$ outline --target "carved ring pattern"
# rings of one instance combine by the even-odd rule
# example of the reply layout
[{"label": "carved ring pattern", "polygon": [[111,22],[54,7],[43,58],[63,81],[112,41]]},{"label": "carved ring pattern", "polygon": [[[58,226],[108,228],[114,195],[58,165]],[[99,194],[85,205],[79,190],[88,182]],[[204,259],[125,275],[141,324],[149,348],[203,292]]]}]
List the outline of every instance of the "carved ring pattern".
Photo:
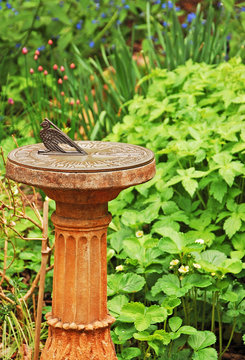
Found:
[{"label": "carved ring pattern", "polygon": [[57,318],[53,318],[51,312],[50,312],[46,314],[47,323],[51,326],[53,327],[62,329],[67,330],[89,331],[90,331],[101,328],[105,328],[107,327],[116,321],[116,319],[110,315],[108,314],[106,318],[101,321],[98,320],[92,323],[88,324],[77,324],[73,322],[74,323],[64,323]]}]

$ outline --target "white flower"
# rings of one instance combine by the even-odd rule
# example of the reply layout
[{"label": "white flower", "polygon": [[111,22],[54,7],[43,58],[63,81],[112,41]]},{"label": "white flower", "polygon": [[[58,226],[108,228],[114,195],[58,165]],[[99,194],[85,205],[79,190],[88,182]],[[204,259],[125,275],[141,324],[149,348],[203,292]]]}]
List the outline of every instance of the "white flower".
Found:
[{"label": "white flower", "polygon": [[179,261],[178,259],[175,259],[171,261],[170,264],[172,266],[178,265]]},{"label": "white flower", "polygon": [[170,269],[174,269],[173,268],[172,264],[171,266],[169,266]]},{"label": "white flower", "polygon": [[144,232],[140,230],[136,232],[136,237],[138,238],[143,236],[144,234]]},{"label": "white flower", "polygon": [[195,243],[203,244],[206,242],[202,239],[197,239],[196,238]]},{"label": "white flower", "polygon": [[116,271],[123,271],[124,268],[123,265],[120,265],[116,266]]},{"label": "white flower", "polygon": [[189,266],[188,265],[186,266],[183,265],[177,270],[181,273],[185,273],[189,272]]},{"label": "white flower", "polygon": [[49,201],[50,199],[47,195],[45,198],[45,201]]},{"label": "white flower", "polygon": [[14,192],[13,190],[14,195],[17,195],[18,193],[18,188],[16,187],[14,187]]},{"label": "white flower", "polygon": [[16,226],[16,223],[13,221],[11,221],[9,225],[12,226]]},{"label": "white flower", "polygon": [[197,263],[193,263],[193,266],[198,269],[202,268],[201,267],[201,265]]}]

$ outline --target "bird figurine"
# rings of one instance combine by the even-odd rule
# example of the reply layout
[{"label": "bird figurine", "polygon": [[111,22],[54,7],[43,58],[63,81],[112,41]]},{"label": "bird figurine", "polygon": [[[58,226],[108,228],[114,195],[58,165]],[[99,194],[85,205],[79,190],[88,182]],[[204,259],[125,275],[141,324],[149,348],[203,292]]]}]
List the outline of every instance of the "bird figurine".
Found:
[{"label": "bird figurine", "polygon": [[[41,127],[43,128],[40,132],[40,136],[47,150],[39,150],[38,152],[39,154],[43,154],[53,152],[75,154],[79,153],[82,155],[87,155],[87,152],[85,151],[77,144],[71,139],[54,124],[48,119],[46,117],[42,123],[41,122]],[[66,144],[76,149],[78,151],[69,152],[65,151],[59,144]],[[52,124],[53,128],[50,128]]]}]

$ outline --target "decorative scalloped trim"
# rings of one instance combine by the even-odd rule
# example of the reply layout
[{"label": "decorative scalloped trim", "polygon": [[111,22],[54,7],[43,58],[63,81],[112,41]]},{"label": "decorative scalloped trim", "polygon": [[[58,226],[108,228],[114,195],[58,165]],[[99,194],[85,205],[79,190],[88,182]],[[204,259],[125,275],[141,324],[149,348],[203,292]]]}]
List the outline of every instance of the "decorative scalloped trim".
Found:
[{"label": "decorative scalloped trim", "polygon": [[58,318],[53,318],[51,312],[50,312],[46,314],[47,323],[51,326],[57,328],[62,328],[65,330],[89,331],[90,331],[101,328],[105,328],[107,327],[116,321],[116,319],[110,315],[108,313],[108,315],[105,319],[100,321],[99,320],[92,322],[94,323],[86,324],[76,324],[75,322],[71,323],[65,323],[61,322]]}]

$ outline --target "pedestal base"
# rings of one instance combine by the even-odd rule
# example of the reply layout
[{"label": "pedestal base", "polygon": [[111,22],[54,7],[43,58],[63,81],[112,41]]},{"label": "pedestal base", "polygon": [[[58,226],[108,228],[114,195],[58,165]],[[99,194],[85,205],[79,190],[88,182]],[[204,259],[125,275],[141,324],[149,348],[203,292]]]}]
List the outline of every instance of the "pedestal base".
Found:
[{"label": "pedestal base", "polygon": [[57,328],[50,326],[49,331],[49,336],[41,356],[41,360],[113,360],[117,360],[115,350],[110,335],[110,326],[92,331],[86,331],[66,330]]}]

